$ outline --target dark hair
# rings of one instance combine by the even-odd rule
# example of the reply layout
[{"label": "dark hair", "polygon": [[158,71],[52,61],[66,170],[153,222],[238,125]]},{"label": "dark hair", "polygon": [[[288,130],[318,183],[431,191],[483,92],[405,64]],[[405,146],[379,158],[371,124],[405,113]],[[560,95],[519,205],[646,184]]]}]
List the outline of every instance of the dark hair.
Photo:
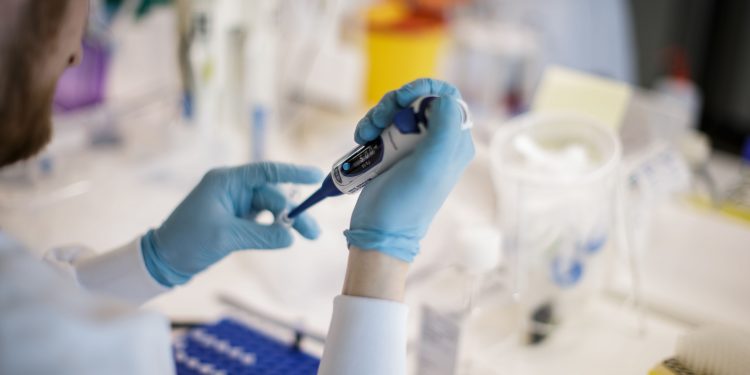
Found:
[{"label": "dark hair", "polygon": [[13,35],[7,35],[8,39],[0,53],[0,167],[32,156],[44,147],[51,137],[51,108],[57,80],[46,82],[39,78],[42,64],[52,50],[56,48],[57,36],[62,24],[69,2],[65,0],[30,0],[19,9],[17,21],[13,28]]}]

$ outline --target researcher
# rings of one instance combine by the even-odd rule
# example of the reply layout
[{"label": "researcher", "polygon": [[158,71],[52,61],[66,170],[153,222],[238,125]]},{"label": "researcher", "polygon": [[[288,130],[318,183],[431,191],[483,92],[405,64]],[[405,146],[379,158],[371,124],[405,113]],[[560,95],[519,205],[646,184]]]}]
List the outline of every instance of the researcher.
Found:
[{"label": "researcher", "polygon": [[[263,210],[279,213],[291,204],[276,184],[318,184],[324,175],[317,168],[276,163],[261,163],[211,170],[162,224],[119,248],[99,253],[77,249],[50,252],[40,260],[0,228],[0,374],[168,374],[174,372],[169,324],[165,316],[137,309],[137,305],[181,285],[236,250],[282,249],[292,245],[294,231],[311,240],[319,236],[315,221],[305,214],[298,217],[290,228],[280,224],[260,225],[254,217]],[[427,111],[431,129],[415,151],[362,190],[345,234],[348,248],[348,264],[342,293],[333,300],[334,307],[319,374],[395,375],[405,373],[407,307],[403,302],[406,272],[420,250],[420,243],[432,220],[475,153],[469,130],[460,130],[459,91],[438,80],[421,79],[387,94],[357,125],[354,137],[359,144],[375,139],[398,111],[422,95],[438,95]],[[81,60],[81,43],[88,12],[88,0],[0,0],[0,166],[7,166],[37,154],[51,138],[51,103],[57,80],[66,68]]]}]

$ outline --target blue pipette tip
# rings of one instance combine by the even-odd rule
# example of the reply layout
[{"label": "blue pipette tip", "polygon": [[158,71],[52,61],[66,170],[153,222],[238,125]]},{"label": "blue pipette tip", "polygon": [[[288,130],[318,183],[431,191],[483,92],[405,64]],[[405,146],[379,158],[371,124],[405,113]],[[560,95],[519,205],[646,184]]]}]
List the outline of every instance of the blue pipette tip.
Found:
[{"label": "blue pipette tip", "polygon": [[343,194],[335,185],[330,174],[329,174],[323,182],[320,188],[298,206],[291,211],[287,216],[288,219],[293,219],[307,209],[317,203],[328,197],[337,196]]}]

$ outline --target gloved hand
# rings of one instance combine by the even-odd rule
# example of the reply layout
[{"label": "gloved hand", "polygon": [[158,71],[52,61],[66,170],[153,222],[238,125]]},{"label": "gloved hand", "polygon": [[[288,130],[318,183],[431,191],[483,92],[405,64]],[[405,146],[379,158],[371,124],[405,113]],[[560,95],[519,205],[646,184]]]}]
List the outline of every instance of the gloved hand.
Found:
[{"label": "gloved hand", "polygon": [[417,146],[413,153],[398,162],[390,169],[370,182],[361,192],[352,215],[349,230],[344,232],[349,244],[364,250],[376,250],[410,263],[419,251],[419,243],[425,234],[434,216],[474,155],[474,148],[470,131],[460,129],[462,119],[460,107],[456,100],[461,98],[456,88],[445,82],[429,79],[421,79],[410,83],[395,91],[390,92],[358,123],[355,135],[356,142],[363,144],[374,139],[390,124],[396,112],[410,105],[413,101],[422,96],[432,95],[441,97],[430,103],[427,112],[429,129],[426,136]]},{"label": "gloved hand", "polygon": [[[291,246],[293,239],[290,229],[279,222],[264,226],[254,220],[260,212],[267,210],[273,213],[275,217],[290,205],[285,196],[274,184],[279,183],[297,183],[308,184],[319,183],[323,176],[317,168],[265,162],[230,168],[216,169],[208,172],[201,181],[159,228],[148,232],[141,240],[142,251],[145,263],[151,275],[162,285],[171,286],[185,283],[195,274],[207,268],[233,251],[243,249],[276,249]],[[319,226],[309,216],[301,215],[293,221],[292,228],[308,239],[315,239],[319,234]]]}]

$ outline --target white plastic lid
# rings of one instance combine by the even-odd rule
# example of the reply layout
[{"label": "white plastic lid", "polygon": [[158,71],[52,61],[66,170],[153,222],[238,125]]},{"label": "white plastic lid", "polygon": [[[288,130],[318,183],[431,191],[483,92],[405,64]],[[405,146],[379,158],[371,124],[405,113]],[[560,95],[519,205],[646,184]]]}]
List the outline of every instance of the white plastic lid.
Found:
[{"label": "white plastic lid", "polygon": [[[617,133],[592,118],[574,113],[561,112],[540,114],[530,113],[512,119],[494,135],[490,149],[493,172],[497,177],[517,180],[536,185],[551,186],[565,186],[598,183],[605,177],[613,174],[621,158],[621,146]],[[563,159],[564,163],[559,163],[554,159]]]}]

